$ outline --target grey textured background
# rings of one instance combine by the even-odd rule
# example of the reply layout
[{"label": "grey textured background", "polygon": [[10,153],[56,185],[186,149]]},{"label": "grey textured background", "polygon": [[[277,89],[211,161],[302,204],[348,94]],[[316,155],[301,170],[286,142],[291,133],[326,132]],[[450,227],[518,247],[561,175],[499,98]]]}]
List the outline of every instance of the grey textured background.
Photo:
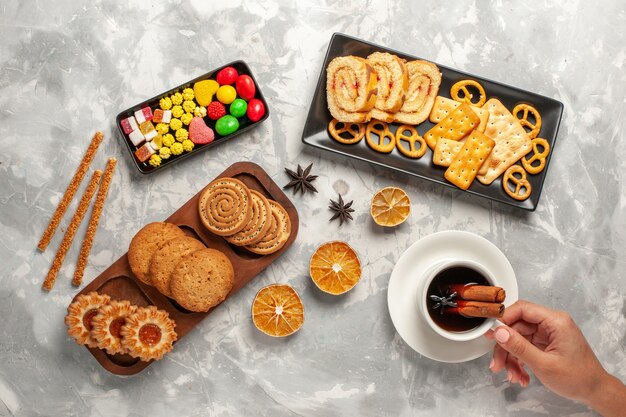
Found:
[{"label": "grey textured background", "polygon": [[[496,243],[507,256],[517,273],[521,297],[571,312],[607,369],[625,380],[626,286],[626,148],[623,143],[625,92],[625,7],[623,1],[569,2],[390,1],[264,2],[170,1],[151,2],[3,0],[0,4],[0,138],[0,258],[3,264],[0,289],[0,416],[208,415],[341,415],[590,416],[587,408],[551,394],[534,379],[528,388],[510,387],[503,376],[488,372],[489,357],[454,365],[436,363],[412,351],[396,334],[387,311],[386,287],[393,264],[411,243],[433,232],[451,229],[472,231]],[[62,317],[76,290],[69,285],[80,245],[75,241],[52,294],[39,289],[63,234],[58,232],[45,254],[36,252],[36,244],[96,129],[107,135],[91,168],[103,168],[108,155],[120,161],[85,275],[89,281],[125,252],[132,235],[146,222],[164,219],[226,167],[240,159],[260,163],[279,184],[287,181],[282,168],[314,162],[319,194],[293,198],[301,217],[300,233],[293,247],[277,262],[221,306],[163,360],[136,377],[122,378],[106,373],[86,350],[67,339]],[[565,110],[558,141],[537,212],[526,213],[424,181],[303,147],[300,136],[328,41],[336,30],[563,101]],[[237,58],[249,62],[273,111],[270,119],[254,131],[147,178],[136,173],[113,125],[118,111]],[[262,286],[275,282],[290,283],[303,296],[307,322],[298,334],[283,340],[271,340],[253,329],[249,312],[253,296]],[[338,298],[322,295],[308,279],[308,260],[316,245],[337,237],[353,244],[364,263],[363,279],[350,293]],[[403,187],[412,199],[412,217],[395,230],[380,230],[369,218],[368,203],[374,191],[389,184]],[[329,222],[328,202],[339,190],[355,201],[356,222],[342,226]]]}]

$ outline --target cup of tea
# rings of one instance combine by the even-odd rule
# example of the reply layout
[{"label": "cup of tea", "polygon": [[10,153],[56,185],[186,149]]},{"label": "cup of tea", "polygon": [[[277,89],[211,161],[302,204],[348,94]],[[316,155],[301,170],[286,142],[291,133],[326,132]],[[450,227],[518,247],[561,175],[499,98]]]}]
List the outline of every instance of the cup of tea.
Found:
[{"label": "cup of tea", "polygon": [[[426,272],[417,289],[416,298],[417,306],[421,313],[422,317],[435,332],[445,338],[454,341],[469,341],[481,337],[489,330],[502,324],[496,318],[474,317],[467,317],[460,314],[451,314],[446,312],[449,307],[443,306],[430,296],[434,295],[438,297],[446,297],[451,295],[450,285],[464,285],[499,286],[497,280],[486,267],[475,261],[460,259],[446,259],[432,265]],[[454,302],[454,298],[450,301]]]}]

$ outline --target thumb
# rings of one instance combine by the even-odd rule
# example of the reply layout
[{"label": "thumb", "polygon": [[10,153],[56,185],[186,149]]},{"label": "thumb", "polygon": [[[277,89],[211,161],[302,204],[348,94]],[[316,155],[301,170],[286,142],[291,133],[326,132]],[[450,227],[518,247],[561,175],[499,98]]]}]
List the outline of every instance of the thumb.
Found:
[{"label": "thumb", "polygon": [[496,342],[505,350],[532,368],[541,367],[545,359],[545,353],[538,348],[512,328],[505,326],[500,326],[495,330],[494,335]]}]

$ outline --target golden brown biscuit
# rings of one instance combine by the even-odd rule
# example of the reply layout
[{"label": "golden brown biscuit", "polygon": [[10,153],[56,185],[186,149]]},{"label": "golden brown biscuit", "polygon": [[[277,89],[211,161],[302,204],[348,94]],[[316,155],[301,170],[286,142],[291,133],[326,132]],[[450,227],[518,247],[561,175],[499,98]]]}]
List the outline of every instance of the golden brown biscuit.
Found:
[{"label": "golden brown biscuit", "polygon": [[[477,107],[481,107],[485,103],[486,99],[486,94],[484,89],[481,84],[474,80],[461,80],[453,85],[451,88],[450,94],[453,100],[466,103]],[[474,95],[470,91],[470,89],[475,89],[478,93],[478,97],[474,103]]]},{"label": "golden brown biscuit", "polygon": [[[542,122],[541,116],[537,109],[530,105],[526,104],[518,104],[513,110],[512,114],[517,118],[524,129],[528,128],[527,134],[532,140],[540,133]],[[532,121],[529,116],[533,117],[535,121]]]},{"label": "golden brown biscuit", "polygon": [[[443,120],[458,107],[461,103],[442,96],[437,96],[429,117],[430,122],[437,124]],[[489,112],[482,108],[474,106],[470,106],[472,110],[479,117],[480,121],[475,130],[482,133],[486,128],[489,117]]]},{"label": "golden brown biscuit", "polygon": [[206,312],[223,301],[231,290],[234,283],[234,269],[228,257],[218,250],[208,248],[194,252],[183,257],[174,269],[170,282],[170,288],[173,298],[185,309],[196,312]]},{"label": "golden brown biscuit", "polygon": [[175,331],[175,322],[169,318],[169,314],[163,310],[159,310],[154,306],[136,308],[136,312],[128,317],[125,324],[121,329],[122,341],[123,346],[130,355],[138,358],[143,361],[158,360],[173,348],[173,342],[177,340],[177,335]]},{"label": "golden brown biscuit", "polygon": [[252,214],[249,222],[244,229],[232,236],[225,237],[225,240],[232,244],[239,246],[243,246],[255,243],[262,240],[271,226],[271,207],[269,201],[260,193],[254,190],[250,190],[252,199]]},{"label": "golden brown biscuit", "polygon": [[425,134],[424,138],[431,149],[434,149],[438,139],[443,138],[451,140],[460,140],[466,136],[477,127],[480,120],[478,116],[473,112],[468,104],[463,103]]},{"label": "golden brown biscuit", "polygon": [[68,335],[78,343],[93,348],[97,347],[97,342],[91,337],[92,322],[99,308],[110,303],[110,296],[93,291],[87,294],[81,294],[76,297],[76,300],[69,305],[67,310],[68,312],[65,318],[65,323],[68,328]]},{"label": "golden brown biscuit", "polygon": [[92,328],[91,333],[92,337],[96,342],[98,348],[106,350],[110,354],[127,353],[122,345],[121,328],[126,322],[127,317],[134,313],[137,307],[124,300],[125,301],[110,301],[109,304],[100,307],[92,321]]},{"label": "golden brown biscuit", "polygon": [[477,174],[478,170],[493,148],[495,142],[490,138],[479,132],[472,132],[463,145],[460,151],[454,157],[444,176],[447,180],[463,190],[467,190],[470,186]]},{"label": "golden brown biscuit", "polygon": [[518,121],[500,101],[492,98],[486,102],[483,108],[489,111],[490,115],[487,127],[484,133],[495,141],[494,149],[480,169],[477,177],[480,182],[487,185],[490,184],[503,173],[506,169],[512,165],[531,150],[531,140],[524,129]]},{"label": "golden brown biscuit", "polygon": [[433,163],[439,166],[448,167],[451,163],[454,157],[461,149],[463,145],[464,141],[457,141],[443,138],[437,139],[437,143],[433,153]]},{"label": "golden brown biscuit", "polygon": [[284,208],[278,203],[272,200],[268,200],[270,203],[273,220],[272,226],[262,240],[254,244],[245,246],[249,250],[254,253],[265,255],[273,253],[281,249],[287,241],[291,233],[291,222],[288,214]]},{"label": "golden brown biscuit", "polygon": [[251,194],[247,186],[237,179],[231,178],[218,178],[212,182],[203,190],[200,198],[198,207],[202,224],[211,232],[220,236],[230,236],[235,234],[244,228],[248,223],[252,214],[251,205]]},{"label": "golden brown biscuit", "polygon": [[153,222],[145,226],[135,235],[131,241],[128,252],[128,260],[132,271],[136,278],[146,284],[151,285],[149,268],[152,257],[159,247],[172,238],[185,236],[185,233],[177,226],[171,223],[159,222]]},{"label": "golden brown biscuit", "polygon": [[154,287],[166,296],[171,297],[170,286],[169,287],[171,274],[175,267],[183,256],[201,249],[205,249],[205,245],[197,239],[190,236],[182,236],[171,239],[163,244],[153,255],[149,267],[151,282]]}]

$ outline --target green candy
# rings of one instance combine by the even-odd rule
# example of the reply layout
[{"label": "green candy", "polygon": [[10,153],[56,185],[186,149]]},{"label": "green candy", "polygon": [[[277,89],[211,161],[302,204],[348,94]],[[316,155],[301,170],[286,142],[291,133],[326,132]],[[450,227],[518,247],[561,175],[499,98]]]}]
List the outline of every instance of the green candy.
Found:
[{"label": "green candy", "polygon": [[220,136],[226,136],[231,134],[238,130],[239,126],[239,123],[236,117],[234,117],[231,115],[226,115],[218,119],[216,123],[215,128],[217,132]]},{"label": "green candy", "polygon": [[247,108],[247,103],[245,100],[241,99],[236,99],[231,103],[230,108],[230,113],[234,116],[238,118],[243,116],[246,114]]}]

